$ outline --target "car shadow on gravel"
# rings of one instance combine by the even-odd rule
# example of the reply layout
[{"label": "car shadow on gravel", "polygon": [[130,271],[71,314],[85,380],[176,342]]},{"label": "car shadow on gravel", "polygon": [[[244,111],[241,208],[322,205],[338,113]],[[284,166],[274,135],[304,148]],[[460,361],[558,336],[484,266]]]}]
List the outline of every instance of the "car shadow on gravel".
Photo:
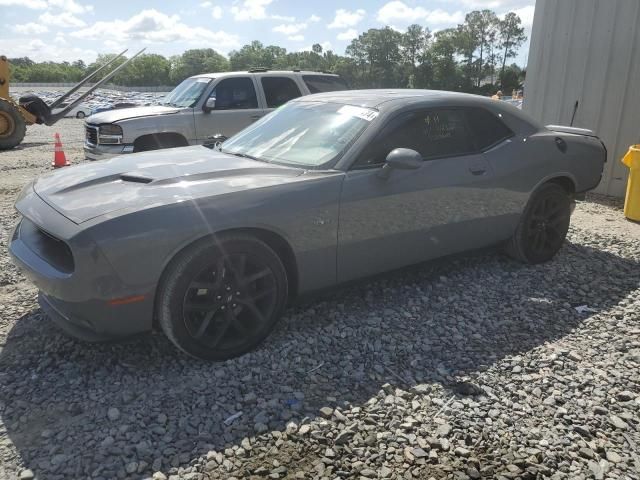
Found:
[{"label": "car shadow on gravel", "polygon": [[[233,360],[215,364],[198,361],[179,354],[162,335],[154,334],[115,344],[86,344],[65,338],[37,309],[19,319],[7,337],[0,356],[0,412],[2,425],[24,464],[42,478],[142,478],[156,471],[191,463],[210,450],[234,446],[264,430],[285,430],[287,422],[317,415],[321,406],[356,406],[368,401],[386,382],[405,390],[420,384],[449,389],[459,378],[471,377],[507,356],[516,355],[563,337],[593,313],[578,313],[573,307],[584,304],[597,311],[609,310],[639,285],[640,271],[636,262],[583,245],[568,243],[554,262],[536,266],[523,266],[491,251],[468,255],[404,270],[346,288],[290,309],[276,330],[259,350]],[[234,421],[224,421],[241,412]]]}]

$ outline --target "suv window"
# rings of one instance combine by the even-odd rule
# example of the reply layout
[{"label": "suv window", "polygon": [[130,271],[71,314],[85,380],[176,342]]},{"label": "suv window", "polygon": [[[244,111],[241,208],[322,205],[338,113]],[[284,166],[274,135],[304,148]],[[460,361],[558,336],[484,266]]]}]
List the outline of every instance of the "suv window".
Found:
[{"label": "suv window", "polygon": [[478,149],[484,150],[499,143],[504,140],[513,136],[513,133],[500,119],[490,112],[482,108],[470,108],[466,112],[471,132],[473,135],[475,143]]},{"label": "suv window", "polygon": [[475,149],[471,136],[467,128],[464,111],[459,109],[431,109],[399,115],[386,125],[376,141],[367,148],[360,157],[355,166],[360,167],[378,165],[384,163],[386,157],[394,148],[407,148],[415,150],[421,154],[424,160],[474,153]]},{"label": "suv window", "polygon": [[347,90],[348,88],[343,78],[325,75],[304,75],[302,78],[310,92],[311,93],[318,93],[336,91]]},{"label": "suv window", "polygon": [[236,78],[230,78],[221,80],[215,87],[210,96],[216,99],[215,110],[221,110],[246,109],[253,109],[258,108],[257,96],[252,79],[247,77],[240,77]]},{"label": "suv window", "polygon": [[261,80],[262,85],[265,95],[267,106],[269,108],[277,108],[290,100],[301,96],[301,92],[293,79],[286,77],[262,77]]}]

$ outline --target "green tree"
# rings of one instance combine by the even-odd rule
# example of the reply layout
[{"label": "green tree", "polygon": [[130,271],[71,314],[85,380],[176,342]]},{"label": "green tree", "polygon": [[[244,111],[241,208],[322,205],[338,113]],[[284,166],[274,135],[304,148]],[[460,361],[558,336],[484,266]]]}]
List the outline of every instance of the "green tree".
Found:
[{"label": "green tree", "polygon": [[272,45],[265,47],[260,41],[254,40],[249,44],[243,46],[240,50],[230,52],[229,56],[229,60],[232,70],[247,70],[253,68],[261,67],[271,69],[282,63],[286,57],[287,53],[285,48]]},{"label": "green tree", "polygon": [[426,55],[431,37],[429,29],[416,24],[409,26],[407,30],[401,37],[401,54],[403,62],[407,71],[406,76],[406,87],[413,88],[426,85],[425,76],[426,69],[422,68],[426,59]]},{"label": "green tree", "polygon": [[509,95],[513,90],[517,90],[521,88],[524,81],[524,72],[517,64],[513,64],[506,67],[501,71],[499,75],[499,79],[501,87],[505,94],[505,95]]},{"label": "green tree", "polygon": [[500,44],[499,46],[502,50],[501,74],[504,72],[506,63],[509,58],[514,58],[517,54],[517,49],[525,42],[527,38],[524,34],[524,29],[521,25],[521,20],[519,16],[513,12],[510,12],[505,15],[504,19],[500,21],[498,26],[500,34]]},{"label": "green tree", "polygon": [[466,58],[466,64],[465,73],[471,86],[479,87],[482,80],[491,70],[491,64],[487,62],[487,58],[490,54],[492,50],[495,50],[499,20],[493,11],[487,9],[480,11],[472,11],[466,15],[464,24],[458,26],[457,35],[457,44],[459,52]]},{"label": "green tree", "polygon": [[351,57],[360,68],[358,82],[363,86],[379,88],[396,86],[401,79],[401,75],[398,68],[401,62],[401,56],[400,45],[402,34],[389,27],[381,29],[370,29],[362,34],[358,38],[353,40],[346,50],[347,56]]},{"label": "green tree", "polygon": [[171,63],[164,56],[156,54],[143,54],[136,58],[129,64],[125,67],[123,72],[119,74],[120,80],[124,85],[135,86],[150,86],[171,85],[170,75],[171,71]]},{"label": "green tree", "polygon": [[434,41],[428,54],[430,63],[433,71],[433,79],[430,85],[432,88],[446,90],[464,90],[464,79],[462,73],[462,69],[456,60],[456,56],[459,50],[458,46],[459,36],[459,29],[451,28],[437,32],[434,37]]},{"label": "green tree", "polygon": [[185,51],[181,56],[172,57],[170,63],[171,65],[169,78],[171,83],[176,84],[188,77],[203,73],[221,72],[229,70],[229,61],[223,56],[211,48],[204,49],[193,49]]}]

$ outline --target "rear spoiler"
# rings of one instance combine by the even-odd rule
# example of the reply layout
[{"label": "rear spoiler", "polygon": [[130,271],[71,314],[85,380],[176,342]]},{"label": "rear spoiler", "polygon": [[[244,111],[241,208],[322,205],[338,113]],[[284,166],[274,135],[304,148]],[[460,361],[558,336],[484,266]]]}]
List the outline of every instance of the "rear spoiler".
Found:
[{"label": "rear spoiler", "polygon": [[555,125],[546,125],[546,128],[549,130],[560,133],[565,133],[579,135],[593,137],[597,137],[593,131],[588,129],[579,128],[567,126]]},{"label": "rear spoiler", "polygon": [[546,125],[545,128],[552,131],[559,133],[564,133],[585,136],[591,137],[595,138],[600,141],[604,150],[605,157],[604,161],[606,164],[608,157],[608,152],[605,144],[592,130],[567,126],[553,125]]}]

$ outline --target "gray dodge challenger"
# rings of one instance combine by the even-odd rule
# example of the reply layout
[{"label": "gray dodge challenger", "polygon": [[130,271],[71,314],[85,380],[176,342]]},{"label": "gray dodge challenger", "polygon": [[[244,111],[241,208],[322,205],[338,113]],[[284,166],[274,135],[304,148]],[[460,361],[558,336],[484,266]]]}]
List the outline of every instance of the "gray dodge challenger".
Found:
[{"label": "gray dodge challenger", "polygon": [[519,110],[502,102],[468,94],[419,90],[362,90],[312,95],[293,100],[215,148],[199,146],[153,151],[75,166],[41,176],[23,189],[15,205],[21,216],[12,236],[9,250],[15,262],[40,290],[39,301],[43,311],[69,334],[91,341],[130,335],[159,327],[184,353],[217,361],[246,353],[264,340],[292,298],[318,289],[446,255],[492,245],[503,245],[507,253],[523,262],[533,264],[550,260],[565,240],[575,199],[599,184],[606,156],[605,146],[590,130],[557,126],[541,126]]}]

